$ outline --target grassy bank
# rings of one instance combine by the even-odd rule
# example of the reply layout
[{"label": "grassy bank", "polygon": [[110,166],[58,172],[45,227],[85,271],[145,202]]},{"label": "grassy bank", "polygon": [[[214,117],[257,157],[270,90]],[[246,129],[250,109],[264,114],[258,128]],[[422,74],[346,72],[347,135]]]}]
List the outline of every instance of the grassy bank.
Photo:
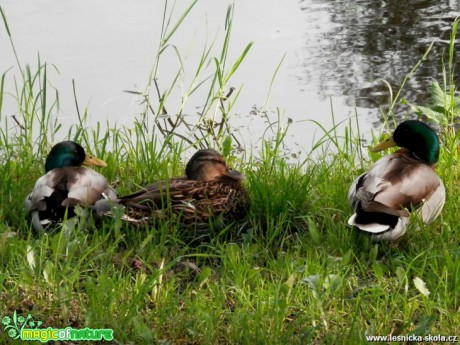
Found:
[{"label": "grassy bank", "polygon": [[[197,121],[188,124],[180,109],[167,109],[168,94],[175,84],[162,88],[155,79],[163,55],[186,12],[173,21],[165,21],[154,66],[146,90],[136,93],[145,103],[145,112],[132,127],[88,126],[84,110],[66,134],[55,120],[58,104],[49,89],[46,64],[39,62],[37,68],[23,67],[15,96],[18,107],[15,119],[2,112],[2,101],[8,96],[4,87],[8,72],[2,75],[0,89],[0,141],[0,316],[29,313],[45,327],[113,328],[115,343],[126,344],[160,343],[165,344],[317,344],[366,343],[366,335],[460,335],[460,317],[459,183],[460,179],[458,136],[451,127],[458,115],[452,81],[446,72],[446,87],[433,90],[436,107],[426,108],[414,105],[414,110],[429,115],[440,124],[441,156],[437,169],[446,186],[447,200],[442,214],[432,225],[410,230],[397,245],[372,243],[345,224],[351,212],[345,198],[351,182],[381,156],[363,149],[353,122],[324,131],[324,135],[303,159],[285,158],[281,145],[290,126],[273,125],[272,137],[266,137],[260,153],[247,148],[245,154],[238,154],[240,140],[231,123],[232,106],[240,94],[238,89],[228,96],[232,76],[250,49],[250,43],[235,62],[225,60],[229,47],[232,11],[230,7],[226,19],[227,29],[216,59],[206,47],[196,78],[185,91],[184,100],[199,87],[209,88]],[[23,200],[43,171],[44,160],[54,137],[60,135],[79,141],[94,154],[108,162],[108,167],[101,171],[122,195],[148,182],[184,173],[184,153],[210,145],[223,152],[232,165],[246,174],[252,205],[247,224],[241,228],[231,227],[213,235],[211,240],[190,245],[176,224],[164,221],[151,228],[129,229],[115,219],[87,228],[75,219],[67,221],[60,232],[39,236],[33,233],[22,206]],[[2,329],[0,343],[12,341]]]}]

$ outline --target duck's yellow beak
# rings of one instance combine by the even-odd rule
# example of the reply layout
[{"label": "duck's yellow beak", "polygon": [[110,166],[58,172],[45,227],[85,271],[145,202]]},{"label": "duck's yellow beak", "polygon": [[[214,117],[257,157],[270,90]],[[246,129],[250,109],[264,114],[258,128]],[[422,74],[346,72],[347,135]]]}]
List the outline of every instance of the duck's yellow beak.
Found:
[{"label": "duck's yellow beak", "polygon": [[107,163],[93,156],[87,154],[83,163],[85,165],[91,166],[106,167],[107,165]]},{"label": "duck's yellow beak", "polygon": [[370,150],[373,152],[378,152],[391,147],[398,146],[394,140],[392,136],[379,143]]}]

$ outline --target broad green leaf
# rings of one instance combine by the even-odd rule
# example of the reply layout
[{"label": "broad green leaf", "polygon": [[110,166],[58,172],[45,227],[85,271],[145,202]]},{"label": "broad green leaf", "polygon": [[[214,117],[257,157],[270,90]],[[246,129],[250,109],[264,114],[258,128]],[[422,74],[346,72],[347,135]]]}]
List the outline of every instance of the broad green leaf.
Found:
[{"label": "broad green leaf", "polygon": [[27,245],[27,253],[26,255],[27,261],[31,270],[34,270],[36,264],[35,259],[34,251],[32,247],[29,245]]},{"label": "broad green leaf", "polygon": [[232,148],[232,138],[229,134],[228,137],[227,135],[223,141],[222,146],[222,152],[224,157],[228,157],[230,155]]},{"label": "broad green leaf", "polygon": [[374,262],[376,260],[378,253],[378,248],[379,246],[380,245],[376,244],[372,246],[369,252],[369,258],[371,262]]},{"label": "broad green leaf", "polygon": [[432,83],[431,88],[431,104],[434,106],[445,108],[447,98],[445,97],[447,96],[441,88],[438,82],[436,81]]},{"label": "broad green leaf", "polygon": [[321,241],[321,235],[315,222],[311,217],[307,217],[308,227],[309,233],[313,242],[318,245]]},{"label": "broad green leaf", "polygon": [[405,271],[402,267],[398,266],[396,269],[396,275],[399,281],[402,282],[405,278]]},{"label": "broad green leaf", "polygon": [[414,285],[420,293],[421,293],[425,296],[429,296],[430,292],[426,287],[426,285],[424,281],[420,278],[418,277],[416,277],[413,279]]}]

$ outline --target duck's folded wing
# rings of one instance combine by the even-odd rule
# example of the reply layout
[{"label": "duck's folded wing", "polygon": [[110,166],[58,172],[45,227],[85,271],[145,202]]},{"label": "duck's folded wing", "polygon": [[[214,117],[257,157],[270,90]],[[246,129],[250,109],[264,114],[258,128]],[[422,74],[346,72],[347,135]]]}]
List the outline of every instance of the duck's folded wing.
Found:
[{"label": "duck's folded wing", "polygon": [[37,210],[42,211],[46,208],[46,198],[50,197],[57,192],[59,196],[55,194],[57,200],[62,200],[61,206],[92,205],[101,198],[105,198],[115,199],[116,195],[114,191],[108,184],[104,176],[91,169],[78,167],[67,167],[54,169],[38,179],[32,191],[26,199],[24,205],[27,211]]},{"label": "duck's folded wing", "polygon": [[[349,194],[350,204],[355,205],[359,204],[363,211],[370,212],[380,212],[398,216],[408,217],[409,213],[406,209],[411,210],[417,208],[429,200],[438,190],[438,194],[442,194],[444,188],[441,181],[431,166],[419,162],[411,158],[395,153],[379,160],[369,171],[358,178],[355,183],[350,189]],[[440,195],[435,203],[439,203],[442,199]]]},{"label": "duck's folded wing", "polygon": [[116,195],[112,188],[109,186],[105,177],[92,169],[86,168],[72,168],[67,173],[63,172],[67,177],[67,182],[66,187],[68,191],[67,199],[63,201],[62,206],[88,205],[92,205],[102,198],[116,199]]},{"label": "duck's folded wing", "polygon": [[24,202],[24,206],[27,212],[32,212],[30,211],[37,210],[41,211],[46,208],[46,204],[43,202],[45,198],[50,196],[54,191],[54,187],[53,182],[49,175],[47,174],[37,180],[32,191],[26,198]]},{"label": "duck's folded wing", "polygon": [[141,209],[161,209],[171,205],[174,209],[187,208],[191,210],[195,210],[203,208],[209,208],[209,205],[214,204],[224,205],[226,201],[232,194],[228,191],[224,191],[222,187],[216,182],[211,182],[183,179],[172,179],[168,181],[160,181],[129,195],[124,196],[120,198],[120,203],[131,207],[135,207]]}]

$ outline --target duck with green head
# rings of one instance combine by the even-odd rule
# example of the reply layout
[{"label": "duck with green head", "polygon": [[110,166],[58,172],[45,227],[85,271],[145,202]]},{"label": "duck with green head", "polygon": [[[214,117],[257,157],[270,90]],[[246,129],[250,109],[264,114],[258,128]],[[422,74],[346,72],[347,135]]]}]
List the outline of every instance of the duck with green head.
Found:
[{"label": "duck with green head", "polygon": [[372,151],[377,152],[390,147],[397,146],[402,147],[399,150],[378,160],[368,171],[357,178],[350,187],[348,194],[348,201],[354,212],[347,223],[371,235],[372,240],[377,241],[387,240],[395,241],[405,234],[409,221],[411,212],[417,212],[425,224],[429,224],[441,213],[445,200],[445,189],[443,184],[434,169],[439,157],[440,147],[438,137],[432,128],[423,122],[416,120],[408,120],[403,122],[397,127],[392,136],[375,146]]},{"label": "duck with green head", "polygon": [[46,174],[37,180],[32,191],[27,197],[24,203],[25,208],[31,216],[33,226],[36,231],[43,232],[52,224],[62,220],[66,213],[69,218],[75,215],[74,206],[90,206],[102,198],[116,199],[116,194],[108,184],[104,176],[91,169],[82,167],[81,165],[105,167],[106,162],[85,153],[84,149],[77,143],[73,141],[63,141],[53,147],[47,157],[45,167]]}]

